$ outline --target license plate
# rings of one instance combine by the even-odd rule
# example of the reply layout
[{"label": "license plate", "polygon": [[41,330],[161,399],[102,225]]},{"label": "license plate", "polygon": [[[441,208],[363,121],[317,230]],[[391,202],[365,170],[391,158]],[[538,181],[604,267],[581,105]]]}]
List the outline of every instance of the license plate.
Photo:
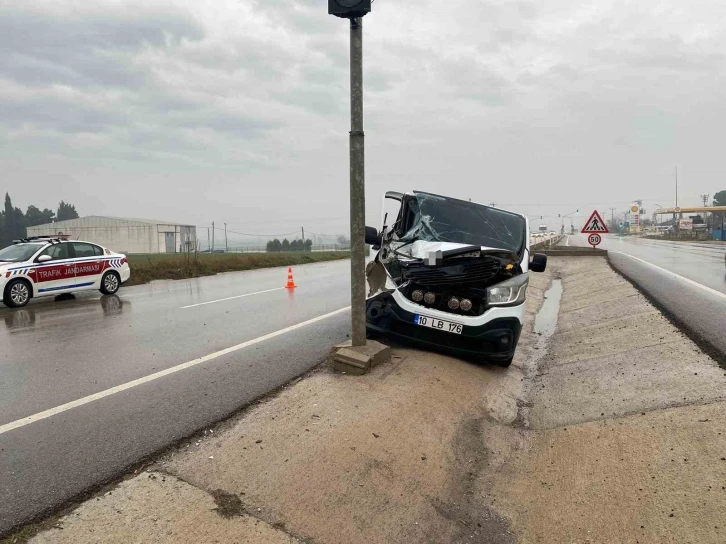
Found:
[{"label": "license plate", "polygon": [[414,323],[417,325],[431,328],[448,332],[455,334],[462,334],[463,325],[422,315],[415,315]]}]

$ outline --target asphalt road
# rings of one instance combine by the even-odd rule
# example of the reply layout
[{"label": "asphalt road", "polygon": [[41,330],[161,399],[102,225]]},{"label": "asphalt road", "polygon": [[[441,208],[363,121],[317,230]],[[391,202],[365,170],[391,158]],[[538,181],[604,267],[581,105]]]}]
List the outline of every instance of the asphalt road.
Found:
[{"label": "asphalt road", "polygon": [[118,296],[103,297],[98,293],[84,293],[71,300],[38,299],[22,310],[0,309],[0,455],[0,534],[116,475],[144,457],[189,434],[219,420],[319,363],[332,345],[345,340],[349,330],[349,260],[294,267],[297,290],[286,291],[287,268],[279,268],[122,288]]},{"label": "asphalt road", "polygon": [[[726,268],[724,258],[726,246],[696,243],[649,240],[633,237],[622,237],[606,234],[600,247],[608,250],[609,258],[613,267],[636,284],[688,330],[694,338],[714,351],[722,361],[726,361]],[[565,237],[561,245],[586,246],[588,242],[583,234]]]}]

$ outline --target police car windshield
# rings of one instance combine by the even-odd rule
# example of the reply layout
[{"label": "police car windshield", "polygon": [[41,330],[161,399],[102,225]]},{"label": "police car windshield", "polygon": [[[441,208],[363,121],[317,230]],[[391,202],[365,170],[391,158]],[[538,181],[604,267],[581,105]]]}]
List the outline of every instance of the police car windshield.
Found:
[{"label": "police car windshield", "polygon": [[46,244],[32,243],[22,243],[9,246],[1,250],[0,251],[0,262],[23,262],[29,259],[41,248]]}]

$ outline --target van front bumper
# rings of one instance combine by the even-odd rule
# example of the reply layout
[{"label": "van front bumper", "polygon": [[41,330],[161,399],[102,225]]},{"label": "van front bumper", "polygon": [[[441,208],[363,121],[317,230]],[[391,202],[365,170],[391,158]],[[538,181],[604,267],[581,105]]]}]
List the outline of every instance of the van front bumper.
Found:
[{"label": "van front bumper", "polygon": [[[423,347],[443,351],[470,358],[495,362],[505,361],[513,357],[521,332],[524,316],[524,303],[509,307],[491,307],[480,316],[469,316],[432,310],[408,300],[398,291],[379,293],[366,301],[367,327],[369,332],[381,334],[412,342]],[[462,324],[462,334],[456,334],[417,325],[414,320],[417,314]]]}]

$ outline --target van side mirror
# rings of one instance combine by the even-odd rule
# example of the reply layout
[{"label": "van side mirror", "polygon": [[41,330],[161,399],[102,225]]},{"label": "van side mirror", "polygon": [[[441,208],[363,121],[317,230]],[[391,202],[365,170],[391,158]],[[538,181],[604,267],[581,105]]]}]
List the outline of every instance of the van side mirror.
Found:
[{"label": "van side mirror", "polygon": [[378,232],[376,228],[367,226],[365,228],[365,243],[372,246],[375,250],[380,249],[381,237]]},{"label": "van side mirror", "polygon": [[37,258],[37,262],[41,263],[43,262],[47,262],[52,260],[52,257],[49,255],[42,255]]},{"label": "van side mirror", "polygon": [[546,268],[547,262],[547,255],[542,253],[535,253],[532,260],[529,264],[529,270],[536,272],[544,272]]}]

